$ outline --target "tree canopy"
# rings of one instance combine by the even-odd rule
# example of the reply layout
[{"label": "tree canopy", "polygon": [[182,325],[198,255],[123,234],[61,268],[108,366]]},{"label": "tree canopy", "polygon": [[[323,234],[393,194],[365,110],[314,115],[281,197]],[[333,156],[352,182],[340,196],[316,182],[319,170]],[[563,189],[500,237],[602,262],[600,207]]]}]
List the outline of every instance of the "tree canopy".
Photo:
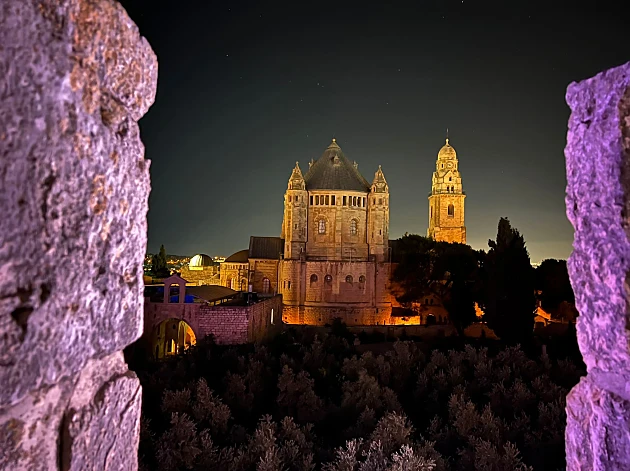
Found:
[{"label": "tree canopy", "polygon": [[534,324],[535,296],[534,289],[534,272],[526,246],[524,238],[517,229],[512,227],[507,218],[500,218],[496,240],[488,240],[489,249],[484,265],[485,307],[485,314],[484,318],[488,324],[501,339],[508,342],[518,342],[525,341],[532,336]]},{"label": "tree canopy", "polygon": [[571,304],[575,302],[573,290],[570,282],[566,260],[545,259],[535,271],[535,289],[541,292],[540,296],[543,308],[547,311],[553,311],[559,308],[560,304],[565,301]]},{"label": "tree canopy", "polygon": [[158,254],[154,254],[152,258],[151,271],[153,275],[160,278],[167,277],[171,274],[167,264],[167,255],[165,250],[164,245],[161,245],[160,250]]},{"label": "tree canopy", "polygon": [[480,262],[484,256],[484,252],[473,250],[470,246],[463,244],[439,242],[423,236],[407,234],[397,241],[397,258],[400,261],[393,274],[393,280],[400,285],[402,292],[396,299],[403,304],[418,302],[430,293],[441,299],[453,325],[460,332],[475,320],[474,304],[478,297],[480,284],[479,273]]}]

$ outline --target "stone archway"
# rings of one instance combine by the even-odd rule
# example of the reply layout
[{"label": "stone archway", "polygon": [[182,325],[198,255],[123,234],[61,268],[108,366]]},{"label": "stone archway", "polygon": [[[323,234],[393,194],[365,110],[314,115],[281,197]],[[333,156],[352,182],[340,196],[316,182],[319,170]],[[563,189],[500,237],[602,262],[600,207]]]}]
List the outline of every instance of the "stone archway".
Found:
[{"label": "stone archway", "polygon": [[191,326],[185,320],[174,318],[169,318],[162,321],[153,327],[151,335],[151,350],[155,359],[162,359],[174,355],[181,354],[196,344],[197,336]]}]

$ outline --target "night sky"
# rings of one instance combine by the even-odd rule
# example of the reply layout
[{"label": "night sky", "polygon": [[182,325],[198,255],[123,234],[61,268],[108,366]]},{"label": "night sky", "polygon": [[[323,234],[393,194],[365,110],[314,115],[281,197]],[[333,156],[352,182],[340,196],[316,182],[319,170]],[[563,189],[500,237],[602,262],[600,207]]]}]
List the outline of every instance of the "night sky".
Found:
[{"label": "night sky", "polygon": [[487,240],[496,236],[498,218],[507,216],[525,237],[532,261],[570,256],[573,230],[565,215],[564,196],[566,182],[563,152],[569,111],[563,98],[568,84],[630,60],[624,15],[600,11],[567,9],[562,2],[546,2],[546,9],[522,1],[508,8],[471,0],[448,2],[428,1],[357,7],[321,2],[259,3],[122,1],[159,58],[159,78],[156,102],[140,123],[152,180],[149,216],[149,252],[156,252],[163,243],[170,254],[191,255],[201,253],[226,256],[249,245],[249,235],[278,236],[281,228],[284,190],[296,160],[305,173],[311,158],[318,159],[334,136],[348,158],[358,162],[360,171],[370,183],[381,163],[391,191],[390,239],[408,232],[426,235],[432,170],[447,130],[458,155],[466,198],[467,243],[487,250]]}]

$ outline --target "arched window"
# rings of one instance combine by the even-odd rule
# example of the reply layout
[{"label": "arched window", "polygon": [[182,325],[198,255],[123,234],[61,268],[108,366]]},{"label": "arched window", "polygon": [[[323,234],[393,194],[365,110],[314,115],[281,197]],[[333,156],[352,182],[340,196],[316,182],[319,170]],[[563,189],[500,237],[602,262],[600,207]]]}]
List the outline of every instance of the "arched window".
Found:
[{"label": "arched window", "polygon": [[454,215],[454,206],[453,204],[449,204],[448,207],[448,215],[449,217],[453,217]]},{"label": "arched window", "polygon": [[332,276],[330,275],[326,275],[324,280],[327,285],[330,285],[332,282]]},{"label": "arched window", "polygon": [[319,282],[318,281],[318,276],[316,274],[312,274],[310,277],[310,282],[311,284]]},{"label": "arched window", "polygon": [[352,235],[356,235],[358,231],[358,223],[356,219],[352,219],[350,222],[350,234]]},{"label": "arched window", "polygon": [[320,219],[318,222],[318,233],[321,234],[325,234],[326,232],[326,222],[324,219]]},{"label": "arched window", "polygon": [[454,186],[451,186],[451,191],[453,194],[454,190]]},{"label": "arched window", "polygon": [[353,282],[353,277],[351,275],[347,275],[345,280],[346,282],[347,283],[352,284]]},{"label": "arched window", "polygon": [[367,278],[363,275],[362,274],[359,278],[359,283],[365,283],[366,279]]},{"label": "arched window", "polygon": [[357,199],[356,197],[352,197],[352,206],[356,206],[357,204]]},{"label": "arched window", "polygon": [[270,291],[270,281],[267,277],[263,278],[263,293],[269,293]]},{"label": "arched window", "polygon": [[452,177],[449,177],[449,182],[453,181],[452,180]]}]

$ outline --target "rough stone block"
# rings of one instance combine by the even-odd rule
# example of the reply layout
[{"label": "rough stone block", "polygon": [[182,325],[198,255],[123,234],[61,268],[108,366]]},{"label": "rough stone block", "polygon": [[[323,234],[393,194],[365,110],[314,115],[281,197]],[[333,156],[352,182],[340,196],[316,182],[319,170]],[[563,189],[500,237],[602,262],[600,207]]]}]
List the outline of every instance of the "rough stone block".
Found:
[{"label": "rough stone block", "polygon": [[142,331],[142,261],[146,247],[146,218],[149,188],[149,170],[136,121],[145,113],[156,95],[157,59],[121,6],[113,0],[4,0],[0,6],[0,202],[3,218],[0,230],[0,408],[20,402],[29,391],[56,384],[62,377],[75,377],[90,358],[104,356],[120,350],[139,337]]},{"label": "rough stone block", "polygon": [[589,377],[584,377],[573,389],[567,397],[567,427],[565,433],[567,464],[567,471],[585,470],[599,471],[626,470],[630,469],[630,402],[622,397],[601,387],[598,382]]},{"label": "rough stone block", "polygon": [[139,436],[141,401],[141,390],[139,381],[133,372],[128,371],[121,351],[107,358],[97,361],[91,360],[82,373],[70,402],[69,408],[64,418],[61,457],[62,469],[70,471],[89,470],[137,470],[137,453]]},{"label": "rough stone block", "polygon": [[567,189],[566,201],[567,215],[575,229],[574,250],[568,262],[569,271],[576,298],[576,306],[580,314],[577,326],[579,344],[588,370],[596,368],[606,371],[630,370],[630,354],[628,330],[630,293],[627,280],[630,269],[630,152],[630,62],[568,87],[566,99],[571,109],[566,149]]}]

